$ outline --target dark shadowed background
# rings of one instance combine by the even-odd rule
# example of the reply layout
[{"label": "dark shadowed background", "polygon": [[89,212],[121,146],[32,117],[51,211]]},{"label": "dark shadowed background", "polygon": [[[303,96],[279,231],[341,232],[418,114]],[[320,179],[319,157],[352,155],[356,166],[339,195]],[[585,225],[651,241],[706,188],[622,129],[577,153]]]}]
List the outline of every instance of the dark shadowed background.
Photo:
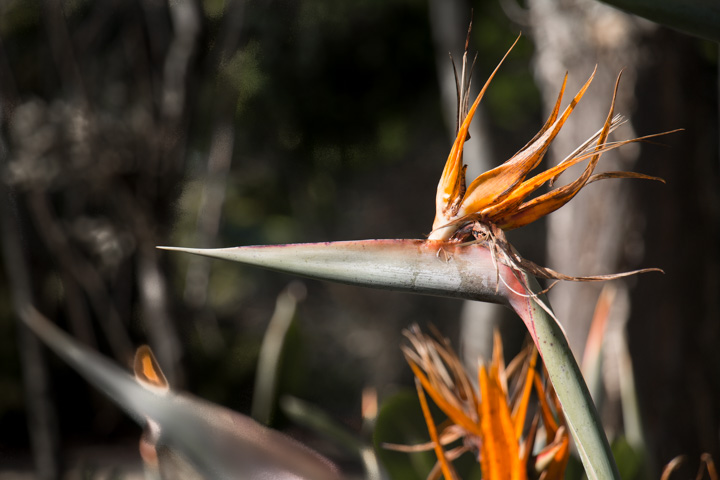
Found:
[{"label": "dark shadowed background", "polygon": [[[466,160],[473,175],[506,160],[538,131],[567,71],[572,94],[598,64],[598,76],[548,159],[556,163],[602,126],[617,73],[625,68],[618,109],[632,121],[615,135],[616,140],[684,127],[656,145],[632,145],[607,159],[606,170],[628,169],[665,178],[668,184],[624,180],[596,183],[547,220],[512,233],[511,239],[525,257],[572,275],[591,275],[645,267],[663,267],[666,275],[650,274],[618,282],[613,327],[631,351],[646,450],[655,473],[676,454],[687,454],[693,472],[702,451],[720,455],[720,209],[717,45],[660,27],[590,0],[466,1],[203,0],[10,1],[0,1],[0,172],[4,221],[18,226],[23,249],[4,252],[4,258],[24,258],[30,296],[39,309],[84,343],[128,366],[134,347],[149,343],[174,386],[245,413],[249,412],[259,346],[279,294],[293,279],[287,275],[155,250],[156,245],[208,247],[381,238],[421,238],[429,232],[434,214],[435,188],[454,135],[454,95],[448,51],[461,58],[471,8],[475,14],[469,51],[478,51],[474,87],[482,84],[521,30],[522,37],[485,96]],[[360,428],[360,400],[363,387],[376,387],[380,401],[412,384],[399,349],[401,331],[412,323],[433,324],[470,352],[469,336],[488,338],[490,320],[473,322],[473,318],[503,317],[511,352],[522,339],[522,324],[502,311],[479,311],[457,302],[304,280],[306,291],[283,363],[280,391],[313,402],[352,430]],[[33,469],[33,456],[59,459],[62,468],[97,465],[105,448],[117,463],[136,462],[138,427],[20,329],[11,301],[19,282],[11,268],[0,271],[0,479]],[[558,285],[551,300],[580,358],[601,285]],[[612,435],[624,430],[612,348],[608,348],[604,412]],[[273,425],[288,429],[292,423],[279,411]],[[57,471],[47,466],[39,478],[57,478]]]}]

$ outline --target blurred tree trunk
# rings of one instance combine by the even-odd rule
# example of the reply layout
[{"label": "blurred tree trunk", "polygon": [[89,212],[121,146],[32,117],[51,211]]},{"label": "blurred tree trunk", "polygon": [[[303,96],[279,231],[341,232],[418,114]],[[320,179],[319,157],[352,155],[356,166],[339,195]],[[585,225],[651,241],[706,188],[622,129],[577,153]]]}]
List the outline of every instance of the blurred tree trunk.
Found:
[{"label": "blurred tree trunk", "polygon": [[[638,70],[643,67],[640,37],[654,28],[647,23],[595,2],[583,0],[557,2],[546,0],[531,0],[529,4],[532,30],[536,45],[535,74],[546,110],[550,111],[556,100],[564,73],[569,72],[565,105],[598,65],[598,71],[591,87],[555,142],[549,160],[555,165],[601,127],[608,113],[616,76],[623,69],[623,74],[615,111],[629,116],[633,109]],[[550,267],[571,275],[588,275],[615,272],[644,265],[641,227],[643,222],[630,193],[633,186],[631,181],[604,181],[587,188],[566,206],[549,216],[547,254]],[[574,351],[581,355],[601,283],[566,283],[552,291],[551,300],[556,313],[566,327]],[[597,170],[634,170],[640,153],[637,145],[605,153]],[[636,136],[631,117],[627,125],[618,130],[614,138],[628,138]],[[571,173],[560,178],[561,184],[571,181],[575,175]],[[636,279],[618,285],[624,289]]]},{"label": "blurred tree trunk", "polygon": [[[548,263],[551,268],[572,275],[603,274],[644,267],[665,268],[666,276],[652,274],[615,282],[622,297],[630,299],[626,308],[617,309],[609,324],[628,325],[629,341],[636,372],[637,386],[651,461],[657,469],[677,454],[687,454],[695,466],[700,452],[717,450],[718,362],[707,364],[717,353],[695,351],[698,345],[717,344],[718,290],[716,276],[709,273],[718,268],[718,230],[716,221],[687,235],[686,214],[707,215],[698,222],[717,217],[717,163],[715,150],[706,147],[718,133],[707,126],[714,124],[716,102],[696,98],[702,76],[696,73],[699,55],[698,42],[660,28],[648,22],[589,0],[528,0],[530,22],[536,46],[535,75],[548,111],[555,101],[565,71],[570,73],[567,96],[573,95],[598,64],[596,79],[554,145],[549,161],[555,164],[601,127],[608,111],[616,74],[624,70],[615,112],[631,116],[629,124],[615,132],[615,140],[682,127],[694,133],[675,134],[660,141],[671,146],[631,145],[604,155],[598,171],[616,170],[636,171],[665,178],[669,185],[629,180],[607,181],[592,185],[566,206],[548,217]],[[562,284],[551,291],[551,302],[560,320],[565,324],[575,355],[581,355],[601,284]],[[697,398],[683,405],[682,390]],[[613,371],[612,358],[605,357],[607,371]],[[703,252],[703,263],[690,252]],[[676,101],[680,91],[689,98]],[[685,245],[692,237],[697,245]]]}]

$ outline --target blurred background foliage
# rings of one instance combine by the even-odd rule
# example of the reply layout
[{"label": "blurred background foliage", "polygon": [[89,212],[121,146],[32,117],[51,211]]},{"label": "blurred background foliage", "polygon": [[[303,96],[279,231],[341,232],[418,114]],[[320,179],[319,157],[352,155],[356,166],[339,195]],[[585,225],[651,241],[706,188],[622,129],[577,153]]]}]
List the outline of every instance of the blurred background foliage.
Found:
[{"label": "blurred background foliage", "polygon": [[[81,340],[128,366],[133,346],[149,342],[174,386],[245,413],[249,411],[259,346],[278,295],[290,280],[287,276],[227,263],[157,252],[155,245],[211,247],[378,238],[418,238],[428,233],[433,218],[435,188],[454,133],[444,114],[438,79],[452,68],[431,27],[436,20],[429,2],[414,0],[332,0],[164,1],[6,0],[0,2],[0,150],[4,200],[21,229],[24,251],[8,253],[26,257],[33,299],[40,309]],[[458,335],[459,302],[306,281],[307,295],[289,335],[280,391],[312,402],[352,429],[360,429],[360,391],[369,385],[384,399],[410,385],[410,373],[400,354],[401,329],[413,322],[434,324],[452,338]],[[83,456],[83,448],[101,437],[130,451],[136,448],[137,428],[52,356],[35,360],[50,372],[44,407],[58,412],[57,431],[66,465]],[[531,36],[524,36],[497,76],[483,101],[483,117],[493,165],[509,157],[538,131],[544,112],[532,69],[536,49]],[[29,468],[28,389],[24,390],[17,329],[10,297],[15,279],[4,272],[0,292],[0,467]],[[527,28],[525,6],[488,0],[448,2],[460,13],[454,57],[459,60],[471,7],[475,15],[469,51],[478,53],[475,81],[482,84],[521,29]],[[711,182],[717,179],[717,45],[661,30],[665,45],[680,45],[696,83],[692,96],[706,102],[705,118],[684,118],[638,134],[703,124],[710,132],[706,173]],[[713,438],[698,438],[693,412],[687,412],[688,435],[674,454],[718,448],[718,384],[710,385]],[[516,239],[524,255],[542,264],[545,241],[542,225]],[[683,279],[707,291],[705,299],[718,294],[716,278]],[[718,228],[717,189],[708,199],[712,229]],[[290,423],[279,413],[273,425],[287,429]],[[683,149],[670,153],[678,163],[687,162]],[[670,360],[683,370],[681,349]],[[647,52],[662,56],[648,41]],[[654,461],[669,461],[665,450]],[[718,339],[717,327],[707,336]],[[677,396],[694,395],[688,388]]]}]

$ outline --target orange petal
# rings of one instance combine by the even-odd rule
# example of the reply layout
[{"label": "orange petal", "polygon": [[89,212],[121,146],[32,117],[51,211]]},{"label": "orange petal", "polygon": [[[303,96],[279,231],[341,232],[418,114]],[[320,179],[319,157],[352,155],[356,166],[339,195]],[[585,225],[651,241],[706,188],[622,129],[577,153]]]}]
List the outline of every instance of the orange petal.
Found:
[{"label": "orange petal", "polygon": [[565,428],[561,427],[558,431],[556,436],[553,442],[545,447],[536,458],[536,471],[543,471],[545,480],[563,480],[569,457],[569,439]]},{"label": "orange petal", "polygon": [[561,116],[534,142],[523,149],[503,164],[482,174],[473,181],[468,187],[458,215],[462,216],[474,213],[488,207],[497,202],[501,201],[511,194],[518,183],[524,179],[527,174],[539,164],[548,148],[588,88],[594,77],[594,72],[566,108]]},{"label": "orange petal", "polygon": [[558,430],[558,426],[556,422],[547,400],[545,388],[543,386],[539,376],[536,375],[534,379],[534,383],[540,405],[540,410],[546,433],[546,443],[550,443]]},{"label": "orange petal", "polygon": [[707,453],[703,453],[701,457],[702,462],[704,462],[708,472],[710,480],[718,480],[718,473],[715,467],[715,465],[711,455]]},{"label": "orange petal", "polygon": [[676,469],[679,465],[685,461],[685,456],[681,455],[672,459],[664,468],[661,476],[661,480],[669,480],[671,475]]},{"label": "orange petal", "polygon": [[565,89],[568,77],[568,73],[566,72],[556,103],[547,121],[536,135],[522,148],[512,157],[514,157],[519,153],[525,150],[538,140],[551,126],[557,118]]},{"label": "orange petal", "polygon": [[666,183],[664,179],[657,177],[643,174],[635,172],[615,171],[611,171],[593,175],[588,179],[586,186],[596,181],[607,179],[625,179],[629,178],[634,179],[643,179],[647,180],[658,181],[664,184]]},{"label": "orange petal", "polygon": [[428,406],[426,398],[419,380],[416,378],[415,384],[423,413],[428,429],[431,440],[433,443],[436,454],[440,463],[443,474],[447,480],[454,480],[456,476],[445,458],[444,451],[438,439],[437,431]]},{"label": "orange petal", "polygon": [[522,464],[529,468],[530,459],[531,459],[538,429],[539,425],[539,415],[536,413],[534,417],[529,430],[526,436],[523,440],[521,452],[521,460]]},{"label": "orange petal", "polygon": [[133,367],[135,378],[143,385],[150,388],[156,389],[163,392],[169,391],[169,384],[156,359],[150,348],[146,345],[143,345],[136,350]]},{"label": "orange petal", "polygon": [[493,357],[491,365],[490,376],[491,379],[499,384],[505,397],[507,397],[507,380],[505,372],[505,368],[503,348],[502,339],[499,330],[495,329],[493,337]]},{"label": "orange petal", "polygon": [[481,396],[481,402],[480,406],[481,414],[482,441],[481,448],[481,466],[483,479],[492,480],[504,480],[509,479],[518,480],[526,478],[526,472],[519,455],[519,448],[506,397],[499,382],[490,378],[484,366],[479,368],[479,381]]},{"label": "orange petal", "polygon": [[436,197],[436,217],[433,226],[433,231],[446,224],[452,215],[447,215],[447,210],[457,203],[461,201],[464,194],[465,173],[462,162],[463,147],[467,137],[470,124],[478,106],[490,83],[506,58],[521,37],[519,36],[491,74],[471,107],[459,130],[444,168],[438,187]]},{"label": "orange petal", "polygon": [[[598,162],[604,149],[607,137],[613,125],[614,108],[621,76],[619,75],[616,82],[609,112],[598,138],[595,150],[591,156],[588,165],[581,176],[573,182],[539,197],[528,203],[534,206],[521,206],[513,217],[517,218],[516,223],[522,220],[527,221],[534,217],[529,213],[534,210],[533,214],[542,216],[559,208],[569,201],[584,187]],[[569,159],[523,183],[518,190],[517,197],[525,196],[550,179],[554,178],[568,168],[587,156],[582,154],[574,158]],[[514,228],[512,221],[502,221],[495,219],[496,223],[503,224],[510,228]]]},{"label": "orange petal", "polygon": [[504,213],[512,211],[515,205],[498,205],[481,213],[504,230],[514,229],[528,224],[560,208],[568,202],[586,185],[592,182],[608,178],[640,178],[664,181],[658,178],[630,172],[609,172],[597,175],[591,176],[594,169],[601,156],[605,152],[627,144],[642,141],[672,132],[665,132],[614,143],[606,143],[607,137],[615,123],[613,116],[614,108],[620,77],[619,75],[615,87],[610,110],[603,128],[599,134],[595,150],[591,153],[580,154],[572,157],[526,181],[513,192],[513,197],[509,203],[518,198],[526,196],[547,181],[555,178],[568,168],[590,157],[590,161],[581,176],[572,183],[551,191],[523,204],[509,215]]},{"label": "orange petal", "polygon": [[533,380],[535,376],[535,369],[537,358],[537,349],[533,348],[532,355],[529,362],[525,382],[523,386],[522,396],[516,405],[512,415],[515,428],[516,437],[519,441],[521,437],[526,418],[527,411],[533,384]]},{"label": "orange petal", "polygon": [[410,366],[417,378],[438,407],[456,424],[460,426],[470,433],[480,436],[481,432],[480,427],[475,423],[461,410],[450,403],[434,389],[427,378],[416,364],[409,361]]},{"label": "orange petal", "polygon": [[[551,187],[556,178],[567,169],[589,158],[611,149],[616,148],[623,144],[596,146],[595,150],[591,152],[587,151],[589,144],[597,141],[605,132],[605,126],[563,161],[547,170],[516,186],[510,195],[501,202],[497,202],[480,211],[480,216],[488,221],[501,225],[512,223],[505,218],[510,215],[514,215],[527,197],[547,181]],[[609,133],[623,123],[621,117],[612,118],[609,128]]]}]

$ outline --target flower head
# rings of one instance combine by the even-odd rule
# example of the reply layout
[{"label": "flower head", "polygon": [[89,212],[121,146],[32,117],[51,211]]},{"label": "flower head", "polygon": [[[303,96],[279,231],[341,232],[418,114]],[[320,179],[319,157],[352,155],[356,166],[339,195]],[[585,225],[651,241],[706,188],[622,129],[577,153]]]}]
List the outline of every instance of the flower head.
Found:
[{"label": "flower head", "polygon": [[[480,461],[483,478],[504,478],[521,480],[529,478],[562,479],[569,455],[569,438],[558,400],[551,388],[546,388],[536,367],[537,352],[534,348],[524,350],[506,369],[499,334],[495,336],[493,358],[489,366],[480,365],[477,390],[473,385],[462,364],[447,340],[435,339],[420,332],[416,325],[404,333],[411,344],[403,348],[403,352],[415,375],[418,394],[430,435],[430,443],[415,446],[389,445],[385,446],[401,451],[435,450],[438,461],[428,478],[438,478],[441,472],[447,480],[457,478],[451,462],[462,454],[471,453]],[[435,425],[427,404],[426,393],[449,419],[440,425]],[[537,435],[544,430],[545,436],[542,449],[535,449]],[[538,404],[531,404],[531,393],[535,388]],[[461,445],[450,449],[445,447],[461,438]]]},{"label": "flower head", "polygon": [[[468,130],[479,103],[500,66],[515,45],[516,40],[484,85],[472,106],[460,105],[459,111],[468,113],[458,127],[457,135],[439,182],[436,198],[436,214],[430,239],[439,240],[465,240],[458,234],[468,224],[479,222],[508,230],[524,226],[561,207],[569,201],[586,185],[598,180],[610,178],[640,178],[661,180],[657,178],[630,172],[609,172],[597,175],[592,174],[603,153],[628,143],[635,142],[656,136],[652,135],[618,142],[607,142],[608,135],[623,123],[622,117],[613,115],[620,76],[618,76],[608,115],[601,129],[557,165],[527,179],[529,173],[539,165],[550,145],[562,128],[592,82],[595,71],[561,114],[560,109],[567,81],[566,73],[555,105],[545,124],[533,138],[511,158],[499,166],[483,173],[466,186],[465,172],[466,167],[463,163],[463,146],[468,137]],[[552,183],[562,172],[584,160],[588,160],[585,170],[575,181],[530,199],[529,196],[545,183]],[[458,95],[461,103],[467,99],[467,95]]]}]

